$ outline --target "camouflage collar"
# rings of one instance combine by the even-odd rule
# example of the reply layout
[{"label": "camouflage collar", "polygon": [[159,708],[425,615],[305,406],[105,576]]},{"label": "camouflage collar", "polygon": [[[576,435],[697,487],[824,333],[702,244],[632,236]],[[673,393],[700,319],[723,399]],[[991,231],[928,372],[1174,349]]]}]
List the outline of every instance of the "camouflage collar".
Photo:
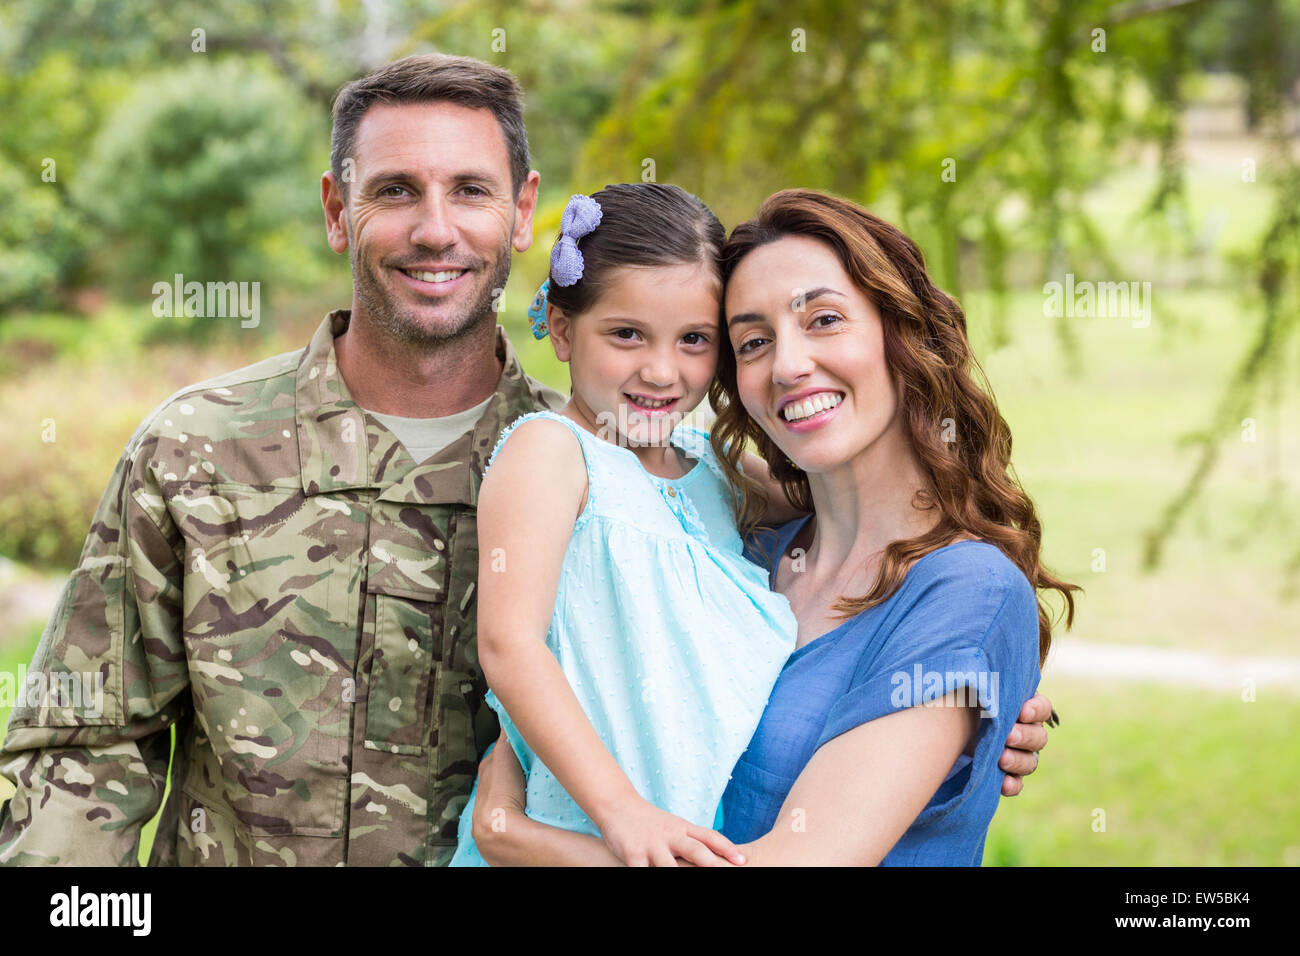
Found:
[{"label": "camouflage collar", "polygon": [[399,440],[379,422],[355,404],[338,369],[333,339],[347,329],[351,310],[343,309],[329,313],[315,332],[299,364],[297,374],[297,428],[302,487],[307,495],[355,489],[378,489],[380,500],[419,504],[458,504],[475,506],[482,473],[502,427],[517,416],[545,406],[533,382],[525,376],[503,327],[497,326],[496,354],[504,366],[494,398],[474,428],[425,463],[414,463]]}]

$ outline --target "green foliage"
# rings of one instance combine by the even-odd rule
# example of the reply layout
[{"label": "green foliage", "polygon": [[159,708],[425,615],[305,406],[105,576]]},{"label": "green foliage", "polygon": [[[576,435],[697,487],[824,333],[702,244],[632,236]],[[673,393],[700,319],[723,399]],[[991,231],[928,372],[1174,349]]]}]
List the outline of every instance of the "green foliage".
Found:
[{"label": "green foliage", "polygon": [[88,88],[76,62],[68,54],[58,53],[45,56],[32,70],[22,73],[0,72],[0,152],[0,192],[6,199],[0,206],[0,311],[13,307],[46,308],[62,303],[64,290],[78,282],[93,240],[83,216],[69,200],[67,183],[76,177],[86,140],[92,134],[103,109],[104,98],[115,93],[113,76],[105,74],[92,90]]},{"label": "green foliage", "polygon": [[1045,679],[1042,688],[1062,717],[1061,726],[1052,731],[1038,771],[1027,779],[1023,794],[1000,802],[986,841],[984,865],[1053,866],[1300,866],[1300,825],[1292,796],[1300,786],[1300,746],[1292,729],[1300,715],[1300,696],[1271,691],[1248,703],[1230,694],[1211,694],[1196,689],[1098,681]]},{"label": "green foliage", "polygon": [[0,309],[17,304],[39,306],[54,303],[61,283],[80,266],[85,254],[79,215],[64,204],[61,192],[40,180],[39,172],[23,171],[0,155],[0,194],[7,198],[0,206]]},{"label": "green foliage", "polygon": [[[72,567],[77,562],[94,510],[130,433],[150,407],[137,399],[107,403],[102,400],[112,387],[110,369],[93,370],[69,365],[66,371],[41,381],[30,376],[22,388],[9,387],[0,396],[0,438],[6,451],[0,463],[0,553],[37,566]],[[117,368],[129,367],[129,363],[119,363]]]},{"label": "green foliage", "polygon": [[297,251],[320,248],[314,165],[307,161],[320,124],[311,121],[312,111],[286,82],[253,65],[229,58],[214,65],[199,60],[186,67],[142,78],[105,122],[73,194],[115,247],[111,279],[124,289],[141,294],[158,281],[170,283],[175,272],[197,281],[286,281],[313,263]]}]

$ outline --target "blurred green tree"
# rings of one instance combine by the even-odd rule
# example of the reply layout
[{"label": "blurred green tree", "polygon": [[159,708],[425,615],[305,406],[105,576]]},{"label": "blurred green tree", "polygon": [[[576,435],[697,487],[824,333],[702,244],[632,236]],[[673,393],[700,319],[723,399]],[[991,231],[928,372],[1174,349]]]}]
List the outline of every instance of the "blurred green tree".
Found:
[{"label": "blurred green tree", "polygon": [[[212,65],[200,62],[142,78],[108,117],[72,190],[79,206],[114,246],[113,281],[124,291],[142,295],[157,281],[171,282],[176,272],[196,281],[275,281],[311,265],[309,252],[321,245],[305,229],[314,220],[318,199],[303,185],[312,181],[315,171],[311,158],[312,134],[320,132],[320,123],[291,86],[265,70],[232,58]],[[209,328],[211,323],[197,321],[194,330]]]}]

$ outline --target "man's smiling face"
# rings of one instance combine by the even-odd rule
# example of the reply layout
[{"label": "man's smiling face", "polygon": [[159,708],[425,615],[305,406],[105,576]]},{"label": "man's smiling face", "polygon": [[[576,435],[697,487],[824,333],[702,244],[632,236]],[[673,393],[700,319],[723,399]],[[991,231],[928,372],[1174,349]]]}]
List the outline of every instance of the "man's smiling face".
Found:
[{"label": "man's smiling face", "polygon": [[322,183],[330,245],[337,252],[350,251],[356,304],[378,325],[400,341],[429,347],[457,338],[489,318],[509,275],[512,247],[521,252],[529,248],[538,177],[533,171],[516,196],[512,185],[508,147],[493,111],[438,102],[372,105],[357,128],[352,182],[347,184],[346,206],[331,173]]}]

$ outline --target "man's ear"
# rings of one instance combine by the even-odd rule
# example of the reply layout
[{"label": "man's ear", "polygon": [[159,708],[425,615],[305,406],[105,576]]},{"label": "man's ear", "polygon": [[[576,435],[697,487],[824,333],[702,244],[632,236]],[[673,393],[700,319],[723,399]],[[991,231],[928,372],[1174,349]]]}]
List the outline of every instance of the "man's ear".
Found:
[{"label": "man's ear", "polygon": [[548,302],[547,307],[546,317],[549,334],[557,359],[563,362],[569,362],[572,351],[571,335],[572,331],[572,322],[561,309]]},{"label": "man's ear", "polygon": [[321,200],[325,214],[328,245],[333,251],[341,255],[349,249],[349,239],[346,214],[346,204],[341,186],[335,179],[332,172],[326,170],[321,179]]},{"label": "man's ear", "polygon": [[538,171],[530,171],[515,201],[515,222],[512,238],[513,248],[518,252],[523,253],[532,245],[533,239],[532,225],[537,202],[540,177]]}]

